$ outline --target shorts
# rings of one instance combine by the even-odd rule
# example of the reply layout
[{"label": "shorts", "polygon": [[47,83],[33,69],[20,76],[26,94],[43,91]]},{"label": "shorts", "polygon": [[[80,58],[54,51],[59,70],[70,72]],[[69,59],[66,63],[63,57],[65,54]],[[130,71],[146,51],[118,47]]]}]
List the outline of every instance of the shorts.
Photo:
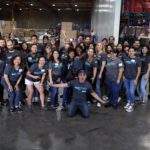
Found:
[{"label": "shorts", "polygon": [[25,79],[25,84],[28,85],[34,85],[35,87],[39,87],[38,86],[40,82],[41,81],[35,82],[31,81],[27,79]]}]

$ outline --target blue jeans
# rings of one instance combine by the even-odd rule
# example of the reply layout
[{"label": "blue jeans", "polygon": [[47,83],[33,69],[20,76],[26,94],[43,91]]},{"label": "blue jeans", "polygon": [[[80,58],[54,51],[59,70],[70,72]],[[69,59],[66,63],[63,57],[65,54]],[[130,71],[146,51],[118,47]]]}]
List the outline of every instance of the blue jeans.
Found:
[{"label": "blue jeans", "polygon": [[9,105],[10,108],[19,107],[19,103],[21,96],[21,91],[19,90],[14,89],[11,93],[6,82],[4,81],[3,80],[2,84],[4,87],[8,95]]},{"label": "blue jeans", "polygon": [[111,105],[115,107],[116,105],[117,107],[119,95],[119,84],[115,83],[117,82],[111,81],[107,79],[106,82],[107,87],[108,91],[108,95],[110,102]]},{"label": "blue jeans", "polygon": [[125,79],[124,84],[125,82],[126,94],[126,95],[128,103],[133,104],[135,103],[135,88],[136,88],[134,83],[134,79]]},{"label": "blue jeans", "polygon": [[101,96],[102,98],[102,80],[98,78],[100,77],[97,76],[96,83],[96,92],[100,98]]},{"label": "blue jeans", "polygon": [[[64,88],[63,91],[63,105],[65,105],[68,101],[68,88]],[[67,83],[67,81],[65,80],[61,80],[64,82],[62,83]]]},{"label": "blue jeans", "polygon": [[85,118],[88,118],[89,116],[89,109],[87,101],[80,102],[77,100],[72,100],[72,101],[69,106],[68,111],[68,116],[71,117],[75,116],[75,115],[77,111],[78,108],[81,112],[83,114],[81,115]]},{"label": "blue jeans", "polygon": [[146,80],[145,81],[146,74],[144,74],[141,78],[139,82],[138,89],[138,91],[137,89],[138,94],[142,100],[142,101],[146,103],[148,100],[148,94],[146,90],[147,83],[148,83],[149,78],[148,76]]},{"label": "blue jeans", "polygon": [[51,95],[51,105],[55,106],[56,102],[56,98],[58,97],[56,97],[58,92],[58,88],[54,87],[51,87],[50,89],[51,93],[50,97]]}]

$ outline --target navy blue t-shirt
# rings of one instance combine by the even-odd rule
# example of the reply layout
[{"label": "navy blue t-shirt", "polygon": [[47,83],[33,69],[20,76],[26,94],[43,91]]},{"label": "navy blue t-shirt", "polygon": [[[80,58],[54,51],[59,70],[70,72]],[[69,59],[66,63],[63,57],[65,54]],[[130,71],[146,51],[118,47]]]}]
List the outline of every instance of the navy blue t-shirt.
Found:
[{"label": "navy blue t-shirt", "polygon": [[53,70],[52,71],[52,79],[53,81],[57,81],[58,78],[62,78],[63,72],[63,67],[64,67],[62,62],[59,63],[52,61],[49,63],[49,69]]},{"label": "navy blue t-shirt", "polygon": [[11,83],[16,83],[20,77],[21,76],[23,75],[24,71],[24,67],[20,66],[18,70],[17,70],[13,67],[15,66],[10,65],[6,66],[6,67],[4,71],[4,75],[5,73],[8,77]]},{"label": "navy blue t-shirt", "polygon": [[148,65],[150,64],[150,55],[145,55],[147,56],[142,56],[140,57],[142,64],[141,72],[142,74],[146,74],[148,69]]},{"label": "navy blue t-shirt", "polygon": [[103,60],[104,61],[106,62],[107,58],[107,54],[104,52],[102,53],[101,54],[96,56],[96,59],[98,63],[97,64],[98,74],[101,68]]},{"label": "navy blue t-shirt", "polygon": [[4,70],[5,66],[5,62],[2,60],[0,60],[0,77],[2,77]]},{"label": "navy blue t-shirt", "polygon": [[37,82],[41,81],[41,78],[43,74],[47,73],[48,68],[47,67],[45,64],[42,69],[39,68],[37,63],[36,63],[34,64],[30,67],[28,71],[33,75],[35,76],[39,76],[39,79],[35,79],[31,77],[30,78],[27,74],[26,79],[27,79],[33,82]]},{"label": "navy blue t-shirt", "polygon": [[109,80],[115,82],[117,81],[119,73],[119,69],[124,67],[123,62],[118,58],[117,58],[114,60],[113,61],[110,57],[108,60],[107,58],[106,69],[106,80]]},{"label": "navy blue t-shirt", "polygon": [[93,76],[93,68],[97,68],[97,60],[93,59],[90,63],[87,59],[85,62],[84,65],[84,70],[85,70],[87,74],[87,78],[92,78]]},{"label": "navy blue t-shirt", "polygon": [[124,59],[124,66],[125,66],[124,70],[124,74],[125,78],[134,80],[136,77],[138,71],[138,67],[141,67],[141,62],[140,58],[136,57],[134,58],[130,58],[128,57]]},{"label": "navy blue t-shirt", "polygon": [[74,100],[80,102],[87,101],[87,100],[89,93],[93,93],[94,91],[90,83],[86,81],[84,83],[80,83],[78,79],[74,79],[76,80],[73,80],[69,82],[68,81],[68,86],[73,88],[73,93],[72,100]]},{"label": "navy blue t-shirt", "polygon": [[39,57],[39,55],[37,54],[34,56],[33,56],[30,54],[28,54],[26,58],[26,60],[29,68],[30,67],[34,64],[37,63],[38,63]]},{"label": "navy blue t-shirt", "polygon": [[6,64],[11,64],[11,62],[12,58],[16,55],[20,55],[21,57],[21,52],[17,50],[15,50],[11,52],[10,51],[6,51],[4,54]]}]

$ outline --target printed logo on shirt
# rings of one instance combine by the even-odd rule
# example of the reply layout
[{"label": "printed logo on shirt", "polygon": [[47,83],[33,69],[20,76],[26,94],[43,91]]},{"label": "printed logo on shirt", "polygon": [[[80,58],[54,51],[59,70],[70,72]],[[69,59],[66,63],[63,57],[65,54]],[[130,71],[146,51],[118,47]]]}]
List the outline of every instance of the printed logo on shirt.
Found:
[{"label": "printed logo on shirt", "polygon": [[41,72],[45,72],[45,69],[42,69]]},{"label": "printed logo on shirt", "polygon": [[23,70],[24,69],[19,69],[20,74]]},{"label": "printed logo on shirt", "polygon": [[120,62],[119,67],[122,67],[124,65],[121,63]]},{"label": "printed logo on shirt", "polygon": [[6,58],[11,59],[12,59],[12,56],[9,56]]},{"label": "printed logo on shirt", "polygon": [[87,92],[87,88],[78,86],[73,87],[77,90],[83,92],[81,93],[86,93]]}]

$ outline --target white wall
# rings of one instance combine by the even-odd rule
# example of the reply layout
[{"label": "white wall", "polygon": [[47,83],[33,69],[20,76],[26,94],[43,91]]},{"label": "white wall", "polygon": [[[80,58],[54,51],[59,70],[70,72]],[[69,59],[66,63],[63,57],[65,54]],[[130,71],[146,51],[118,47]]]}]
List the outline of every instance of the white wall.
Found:
[{"label": "white wall", "polygon": [[115,36],[115,44],[119,43],[118,42],[119,32],[120,22],[121,4],[121,0],[95,0],[93,12],[92,11],[91,27],[95,32],[96,30],[97,36],[98,34],[99,40],[100,40],[106,37],[107,38],[111,35]]}]

